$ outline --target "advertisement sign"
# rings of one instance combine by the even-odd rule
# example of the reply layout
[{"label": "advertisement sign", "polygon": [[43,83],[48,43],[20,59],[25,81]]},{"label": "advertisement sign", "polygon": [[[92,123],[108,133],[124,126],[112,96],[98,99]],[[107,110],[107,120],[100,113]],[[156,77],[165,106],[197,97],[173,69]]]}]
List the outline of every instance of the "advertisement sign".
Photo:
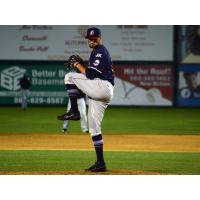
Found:
[{"label": "advertisement sign", "polygon": [[22,100],[21,95],[19,82],[20,78],[22,78],[25,73],[28,77],[31,83],[30,94],[28,101],[29,104],[42,105],[67,105],[67,101],[68,99],[65,91],[64,78],[66,71],[65,67],[62,65],[49,63],[47,64],[36,63],[34,64],[19,64],[15,65],[9,64],[0,64],[0,105],[7,105],[20,104]]},{"label": "advertisement sign", "polygon": [[178,104],[179,106],[196,107],[200,107],[200,65],[193,65],[185,64],[180,66],[179,77],[179,85],[178,100]]},{"label": "advertisement sign", "polygon": [[180,53],[179,55],[179,59],[180,63],[186,63],[190,64],[195,63],[199,63],[200,65],[200,26],[198,25],[187,25],[183,26],[179,26],[179,48]]},{"label": "advertisement sign", "polygon": [[[91,26],[79,25],[58,26],[46,25],[24,25],[22,26],[0,26],[0,60],[64,60],[73,54],[79,54],[84,60],[88,60],[91,51],[88,46],[87,40],[85,39],[86,31]],[[97,26],[102,32],[103,43],[109,50],[113,61],[125,61],[129,60],[140,61],[173,61],[173,26],[162,26],[154,25],[156,26],[144,25],[141,26],[137,25],[108,25],[106,26]]]},{"label": "advertisement sign", "polygon": [[[28,101],[29,105],[61,105],[66,106],[68,101],[67,94],[65,90],[64,77],[67,72],[62,63],[61,64],[55,63],[30,62],[23,64],[0,64],[0,105],[16,105],[21,103],[21,97],[19,81],[22,76],[26,73],[31,81],[30,96]],[[173,98],[173,80],[172,65],[168,64],[157,64],[147,65],[141,64],[140,65],[132,64],[127,65],[114,65],[115,77],[114,97],[110,105],[117,105],[154,106],[172,106]]]},{"label": "advertisement sign", "polygon": [[163,64],[147,65],[142,64],[138,65],[123,65],[115,66],[114,71],[115,69],[115,88],[114,97],[111,103],[114,105],[128,105],[151,106],[172,106],[173,102],[173,78],[172,65],[167,64]]}]

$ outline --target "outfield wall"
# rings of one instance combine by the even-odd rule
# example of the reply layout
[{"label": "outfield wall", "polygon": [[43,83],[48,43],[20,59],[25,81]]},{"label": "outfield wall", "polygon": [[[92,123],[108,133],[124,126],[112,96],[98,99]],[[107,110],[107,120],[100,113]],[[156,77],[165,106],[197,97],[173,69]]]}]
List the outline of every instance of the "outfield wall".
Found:
[{"label": "outfield wall", "polygon": [[[26,73],[30,80],[31,84],[29,104],[36,105],[66,105],[68,100],[64,83],[64,77],[67,71],[62,62],[43,62],[34,61],[30,62],[26,61],[22,62],[0,62],[0,105],[17,105],[21,103],[19,79]],[[111,105],[126,106],[130,105],[135,106],[173,106],[173,68],[171,64],[160,64],[156,63],[148,64],[138,64],[128,62],[130,63],[114,63],[115,79],[115,93]]]},{"label": "outfield wall", "polygon": [[[200,107],[200,91],[195,90],[195,96],[189,95],[190,91],[184,91],[180,93],[181,88],[185,87],[186,83],[183,75],[185,71],[198,72],[197,81],[200,85],[199,73],[200,53],[198,33],[198,26],[153,26],[117,25],[113,26],[98,26],[102,31],[104,45],[111,51],[115,73],[115,95],[110,105],[123,106],[162,106],[171,107],[173,106]],[[72,54],[77,53],[81,55],[87,63],[90,51],[84,38],[85,32],[89,26],[29,26],[0,26],[0,40],[1,44],[0,49],[0,105],[19,105],[21,101],[19,86],[19,80],[26,71],[31,81],[31,91],[29,101],[29,105],[49,105],[59,106],[66,105],[68,100],[66,94],[63,80],[64,76],[67,71],[63,64],[67,57]]]}]

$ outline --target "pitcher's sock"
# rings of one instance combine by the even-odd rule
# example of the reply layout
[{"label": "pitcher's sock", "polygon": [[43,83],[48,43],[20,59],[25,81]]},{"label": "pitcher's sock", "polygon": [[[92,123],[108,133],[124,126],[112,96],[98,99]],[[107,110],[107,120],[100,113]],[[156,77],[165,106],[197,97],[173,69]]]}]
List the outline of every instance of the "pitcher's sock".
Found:
[{"label": "pitcher's sock", "polygon": [[76,85],[72,84],[66,84],[66,87],[67,91],[71,104],[71,109],[72,113],[79,113],[78,108],[77,102],[77,98],[79,94],[79,90],[77,89]]},{"label": "pitcher's sock", "polygon": [[97,162],[101,164],[105,164],[104,160],[103,151],[103,141],[101,133],[100,135],[94,136],[92,138],[94,145],[96,153],[97,158]]}]

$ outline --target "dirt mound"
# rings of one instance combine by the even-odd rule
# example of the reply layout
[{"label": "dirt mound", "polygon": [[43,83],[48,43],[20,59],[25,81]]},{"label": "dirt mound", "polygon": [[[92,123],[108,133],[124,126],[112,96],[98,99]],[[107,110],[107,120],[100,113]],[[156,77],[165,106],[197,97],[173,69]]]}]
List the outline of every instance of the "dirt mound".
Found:
[{"label": "dirt mound", "polygon": [[103,172],[99,173],[96,173],[80,171],[52,171],[30,172],[0,172],[0,175],[165,175],[157,172],[149,172],[141,171],[123,170],[114,170],[112,171]]}]

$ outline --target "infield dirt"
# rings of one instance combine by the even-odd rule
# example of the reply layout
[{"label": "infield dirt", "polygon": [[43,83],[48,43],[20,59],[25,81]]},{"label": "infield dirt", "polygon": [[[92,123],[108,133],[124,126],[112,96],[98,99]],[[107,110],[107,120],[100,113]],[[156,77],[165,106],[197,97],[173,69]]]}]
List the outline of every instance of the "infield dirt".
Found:
[{"label": "infield dirt", "polygon": [[[104,146],[105,151],[121,151],[156,152],[200,152],[200,136],[196,135],[179,136],[169,135],[104,135]],[[93,146],[92,141],[89,135],[72,135],[68,134],[62,135],[43,135],[36,134],[32,135],[0,135],[0,150],[84,150],[93,151]]]}]

